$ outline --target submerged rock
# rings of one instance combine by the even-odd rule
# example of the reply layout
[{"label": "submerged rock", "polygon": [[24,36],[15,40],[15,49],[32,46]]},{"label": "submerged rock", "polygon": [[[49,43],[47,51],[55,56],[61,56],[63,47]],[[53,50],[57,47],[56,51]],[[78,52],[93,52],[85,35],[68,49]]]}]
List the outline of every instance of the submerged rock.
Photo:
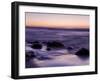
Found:
[{"label": "submerged rock", "polygon": [[51,42],[47,42],[47,47],[50,48],[64,48],[64,46],[61,42],[55,41]]},{"label": "submerged rock", "polygon": [[75,54],[81,58],[86,59],[84,58],[89,58],[89,50],[85,48],[81,48],[80,50],[75,53]]},{"label": "submerged rock", "polygon": [[53,59],[47,56],[41,56],[36,59],[41,60],[50,60]]},{"label": "submerged rock", "polygon": [[69,50],[73,50],[73,48],[74,47],[70,46],[66,48]]}]

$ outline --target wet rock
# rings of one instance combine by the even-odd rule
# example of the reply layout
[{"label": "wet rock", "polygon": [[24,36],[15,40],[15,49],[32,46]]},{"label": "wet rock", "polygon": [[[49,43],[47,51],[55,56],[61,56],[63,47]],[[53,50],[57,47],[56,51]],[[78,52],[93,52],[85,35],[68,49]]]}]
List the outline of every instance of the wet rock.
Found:
[{"label": "wet rock", "polygon": [[48,43],[44,41],[41,43],[46,44]]},{"label": "wet rock", "polygon": [[73,48],[74,47],[70,46],[66,48],[69,50],[73,50]]},{"label": "wet rock", "polygon": [[35,56],[34,52],[30,51],[31,52],[27,52],[25,56],[26,56],[26,60],[29,60],[33,58],[36,58],[36,54]]},{"label": "wet rock", "polygon": [[38,43],[36,43],[32,45],[32,48],[35,49],[41,49],[42,47],[42,45]]},{"label": "wet rock", "polygon": [[85,48],[81,48],[80,50],[75,53],[75,54],[81,58],[85,59],[88,58],[89,58],[89,50]]},{"label": "wet rock", "polygon": [[32,51],[26,53],[27,58],[28,57],[35,57],[35,55],[33,51],[31,52]]},{"label": "wet rock", "polygon": [[52,48],[64,48],[64,45],[62,43],[57,41],[52,41],[54,42],[49,42],[47,43],[47,47]]},{"label": "wet rock", "polygon": [[38,44],[40,42],[38,41],[35,41],[31,43],[35,44]]},{"label": "wet rock", "polygon": [[52,49],[48,48],[45,50],[49,51]]},{"label": "wet rock", "polygon": [[34,61],[33,62],[34,58],[36,58],[36,56],[34,52],[32,51],[28,52],[25,54],[25,67],[28,68],[37,67],[37,65]]}]

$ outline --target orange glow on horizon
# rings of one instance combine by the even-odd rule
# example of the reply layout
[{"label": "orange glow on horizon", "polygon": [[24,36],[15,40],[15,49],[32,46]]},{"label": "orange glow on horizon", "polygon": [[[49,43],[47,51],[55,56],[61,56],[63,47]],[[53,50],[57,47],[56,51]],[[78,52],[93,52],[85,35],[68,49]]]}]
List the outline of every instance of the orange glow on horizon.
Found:
[{"label": "orange glow on horizon", "polygon": [[85,15],[87,16],[83,15],[69,15],[65,14],[67,15],[59,14],[48,14],[34,13],[26,13],[26,19],[25,23],[26,21],[26,26],[35,27],[39,27],[54,28],[89,28],[89,16]]}]

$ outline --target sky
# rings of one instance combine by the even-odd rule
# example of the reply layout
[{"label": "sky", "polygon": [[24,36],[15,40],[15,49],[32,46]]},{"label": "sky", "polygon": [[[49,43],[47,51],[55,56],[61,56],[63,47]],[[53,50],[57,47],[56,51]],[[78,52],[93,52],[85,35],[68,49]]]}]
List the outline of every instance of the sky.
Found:
[{"label": "sky", "polygon": [[48,13],[38,13],[30,12],[26,12],[25,15],[25,21],[26,27],[38,27],[53,28],[62,28],[71,29],[80,28],[78,29],[85,28],[89,28],[89,15],[85,15],[73,14],[58,14],[52,13],[54,14]]}]

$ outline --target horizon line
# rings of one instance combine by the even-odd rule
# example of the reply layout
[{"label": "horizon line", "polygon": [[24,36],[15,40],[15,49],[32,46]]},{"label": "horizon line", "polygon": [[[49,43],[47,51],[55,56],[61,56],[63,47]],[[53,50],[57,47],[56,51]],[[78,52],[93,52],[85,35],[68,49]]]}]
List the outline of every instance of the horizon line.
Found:
[{"label": "horizon line", "polygon": [[48,27],[44,27],[34,26],[24,26],[27,28],[39,28],[43,29],[41,28],[46,29],[88,29],[89,31],[89,28],[82,28],[84,27],[80,28],[68,28],[70,27],[66,28],[62,27],[58,28],[55,28],[51,27],[53,28]]}]

